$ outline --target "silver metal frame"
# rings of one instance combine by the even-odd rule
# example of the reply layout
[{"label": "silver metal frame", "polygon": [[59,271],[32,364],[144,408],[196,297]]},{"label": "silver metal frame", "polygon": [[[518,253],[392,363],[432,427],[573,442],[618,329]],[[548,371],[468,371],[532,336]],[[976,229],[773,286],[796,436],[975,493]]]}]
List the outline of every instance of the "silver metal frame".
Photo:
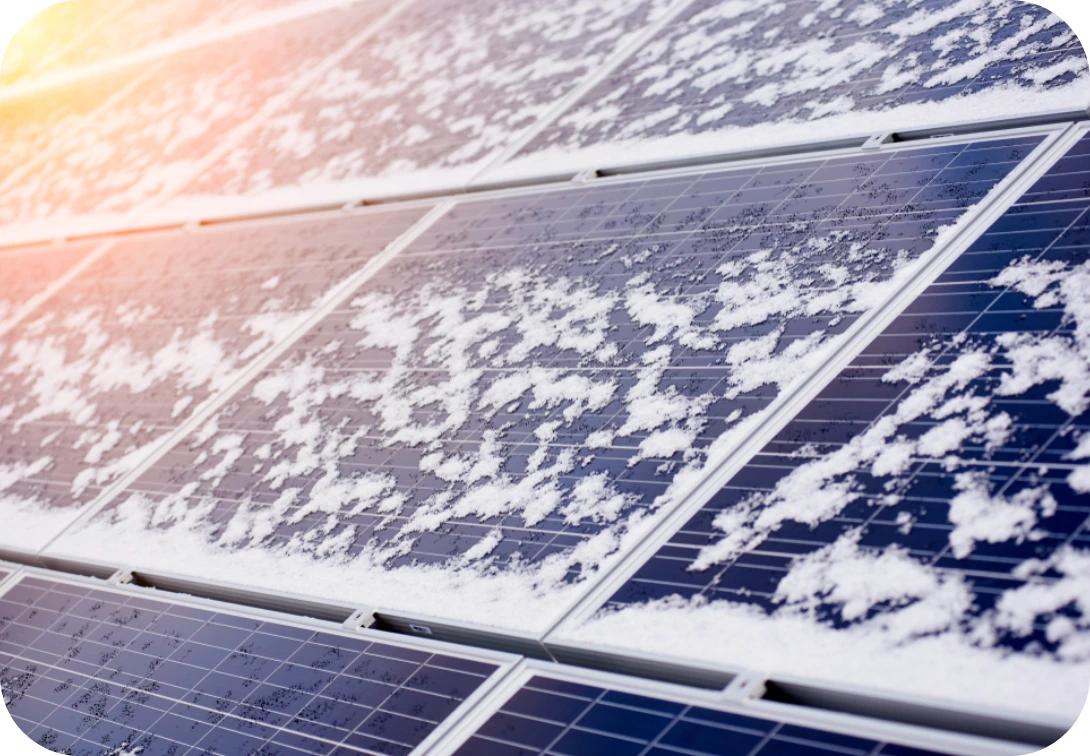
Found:
[{"label": "silver metal frame", "polygon": [[434,640],[424,640],[407,637],[397,638],[365,628],[349,629],[338,623],[283,614],[275,611],[235,605],[231,603],[173,593],[164,595],[153,589],[61,574],[39,568],[25,567],[0,583],[0,598],[25,577],[36,577],[52,581],[145,598],[230,614],[237,616],[323,632],[350,638],[362,638],[372,641],[431,653],[444,654],[496,665],[497,669],[482,685],[440,723],[436,728],[413,752],[417,756],[425,755],[483,700],[490,696],[494,688],[506,679],[511,671],[519,662],[518,657],[500,652],[474,649]]},{"label": "silver metal frame", "polygon": [[610,673],[525,659],[474,711],[461,720],[428,756],[451,756],[494,714],[533,677],[540,676],[748,716],[757,717],[859,737],[970,756],[1019,756],[1034,746],[935,730],[910,725],[887,722],[849,714],[809,709],[751,698],[732,699],[720,692],[704,691],[667,683],[642,680]]}]

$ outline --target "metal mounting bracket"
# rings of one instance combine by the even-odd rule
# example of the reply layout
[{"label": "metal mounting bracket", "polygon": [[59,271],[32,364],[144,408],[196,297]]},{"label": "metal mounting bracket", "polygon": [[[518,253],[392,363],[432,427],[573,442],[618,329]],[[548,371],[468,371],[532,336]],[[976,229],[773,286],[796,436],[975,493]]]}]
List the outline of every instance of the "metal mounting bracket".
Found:
[{"label": "metal mounting bracket", "polygon": [[892,143],[896,141],[896,137],[894,131],[875,135],[868,139],[862,146],[862,150],[878,150],[882,145]]}]

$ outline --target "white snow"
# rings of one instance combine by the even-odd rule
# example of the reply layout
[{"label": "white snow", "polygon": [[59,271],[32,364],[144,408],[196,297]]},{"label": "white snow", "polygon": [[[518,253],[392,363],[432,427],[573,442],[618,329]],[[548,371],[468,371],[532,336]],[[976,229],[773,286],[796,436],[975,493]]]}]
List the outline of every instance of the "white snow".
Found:
[{"label": "white snow", "polygon": [[[563,628],[563,638],[653,652],[669,652],[743,666],[922,695],[1073,718],[1082,707],[1090,664],[1090,621],[1086,621],[1090,556],[1066,546],[1045,560],[1030,559],[1013,569],[1027,583],[1001,592],[994,610],[970,613],[973,592],[963,576],[922,561],[897,545],[880,551],[859,546],[860,531],[853,528],[825,548],[794,561],[778,584],[773,612],[723,601],[669,599],[602,612],[582,624]],[[990,449],[1003,444],[1012,434],[1012,417],[991,405],[994,397],[1018,396],[1041,384],[1058,385],[1046,398],[1073,417],[1086,409],[1090,394],[1086,373],[1090,329],[1089,264],[1020,260],[1014,261],[989,283],[998,290],[1010,287],[1027,295],[1035,308],[1062,309],[1066,331],[1004,334],[993,350],[960,336],[941,343],[957,357],[939,362],[937,348],[924,348],[884,373],[883,380],[908,387],[893,408],[846,444],[822,454],[810,446],[797,454],[807,460],[778,481],[771,492],[753,494],[714,518],[721,540],[699,551],[689,569],[702,572],[757,547],[787,521],[815,525],[831,520],[862,496],[854,474],[869,471],[894,492],[914,461],[933,457],[957,475],[949,510],[949,552],[956,560],[970,556],[978,544],[1033,541],[1045,536],[1038,524],[1058,511],[1055,488],[1043,483],[1008,492],[997,491],[984,470],[960,457],[972,446]],[[1054,653],[1032,648],[1017,654],[998,644],[1001,634],[1028,635],[1039,621],[1046,621],[1048,638],[1059,646]],[[1090,442],[1084,436],[1067,458],[1075,466],[1066,482],[1076,493],[1090,491],[1090,465],[1079,464],[1090,456]],[[851,626],[835,629],[822,621],[818,609],[833,606]],[[937,423],[914,439],[901,433],[902,426],[925,419]],[[905,534],[915,526],[912,516],[903,511],[896,522]],[[974,381],[998,370],[1002,378],[988,385]],[[1078,609],[1077,619],[1056,613],[1070,603]],[[1027,688],[1038,692],[1030,701],[1021,693]]]}]

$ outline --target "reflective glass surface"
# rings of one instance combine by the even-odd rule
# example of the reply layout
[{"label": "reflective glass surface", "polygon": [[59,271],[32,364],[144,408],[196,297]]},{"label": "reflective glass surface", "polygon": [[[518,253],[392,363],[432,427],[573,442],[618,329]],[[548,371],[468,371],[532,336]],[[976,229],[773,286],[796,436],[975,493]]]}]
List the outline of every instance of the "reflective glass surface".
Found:
[{"label": "reflective glass surface", "polygon": [[0,598],[0,684],[8,710],[20,728],[39,745],[73,756],[101,756],[123,752],[154,756],[237,756],[251,753],[274,756],[381,754],[403,756],[414,749],[497,669],[494,665],[342,635],[79,585],[26,576]]},{"label": "reflective glass surface", "polygon": [[603,754],[622,756],[831,756],[924,756],[938,753],[831,731],[798,726],[762,717],[721,711],[546,677],[534,677],[516,693],[457,751],[458,756],[596,756]]}]

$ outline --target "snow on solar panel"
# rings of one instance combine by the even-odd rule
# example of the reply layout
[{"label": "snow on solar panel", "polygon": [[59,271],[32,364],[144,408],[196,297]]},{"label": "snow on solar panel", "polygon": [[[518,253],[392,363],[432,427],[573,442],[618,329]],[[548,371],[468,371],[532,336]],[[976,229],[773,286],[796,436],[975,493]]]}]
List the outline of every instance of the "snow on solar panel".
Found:
[{"label": "snow on solar panel", "polygon": [[1090,536],[1086,529],[1090,483],[1090,387],[1086,298],[1090,273],[1087,254],[1090,202],[1090,136],[1086,136],[782,431],[620,588],[596,619],[563,632],[564,638],[698,658],[998,706],[1049,716],[1076,716],[1085,701],[1090,668],[1087,593]]},{"label": "snow on solar panel", "polygon": [[758,712],[717,709],[595,685],[557,675],[537,675],[527,681],[455,752],[457,756],[530,756],[550,754],[569,756],[738,756],[925,756],[938,752],[871,739],[842,731],[806,727],[761,716]]},{"label": "snow on solar panel", "polygon": [[643,161],[704,152],[713,153],[963,122],[1085,108],[1090,102],[1090,78],[1083,48],[1066,23],[1039,6],[1014,0],[800,0],[747,2],[698,0],[622,66],[607,77],[493,177],[628,163],[636,153]]},{"label": "snow on solar panel", "polygon": [[75,582],[25,576],[0,596],[0,682],[9,714],[28,737],[51,750],[77,756],[126,753],[153,756],[196,753],[218,756],[258,753],[267,756],[382,754],[404,756],[414,750],[499,668],[476,658],[381,642],[367,636],[336,633],[336,627],[286,623]]},{"label": "snow on solar panel", "polygon": [[29,246],[0,249],[0,335],[13,326],[25,307],[79,263],[85,260],[102,242],[77,242],[63,245],[47,245]]},{"label": "snow on solar panel", "polygon": [[746,435],[768,405],[824,360],[853,322],[913,274],[925,253],[1042,140],[1038,135],[880,151],[463,201],[360,289],[350,305],[327,316],[279,362],[238,394],[201,432],[180,443],[90,523],[59,541],[57,552],[110,561],[120,552],[142,567],[254,584],[518,629],[542,629],[669,506]]},{"label": "snow on solar panel", "polygon": [[185,192],[196,197],[227,195],[278,195],[305,185],[308,194],[385,193],[456,186],[471,178],[493,157],[615,51],[667,8],[668,0],[542,0],[530,4],[513,0],[429,0],[409,4],[392,22],[268,118],[231,158],[200,176]]},{"label": "snow on solar panel", "polygon": [[0,153],[0,218],[11,220],[15,213],[14,200],[3,198],[21,194],[29,199],[35,189],[44,179],[33,172],[34,165],[53,146],[84,138],[80,128],[96,114],[108,110],[113,101],[139,80],[125,74],[101,78],[92,83],[85,83],[76,89],[42,93],[37,97],[0,102],[0,141],[5,147]]},{"label": "snow on solar panel", "polygon": [[137,465],[149,450],[212,395],[228,386],[254,357],[289,334],[342,282],[417,220],[427,208],[411,206],[342,216],[139,235],[121,240],[0,341],[4,369],[0,375],[0,487],[0,514],[6,524],[0,542],[23,549],[39,549],[104,488]]},{"label": "snow on solar panel", "polygon": [[[365,4],[320,14],[280,26],[187,51],[156,61],[146,73],[147,64],[126,69],[117,75],[139,77],[126,93],[78,124],[79,129],[61,138],[42,141],[37,127],[24,129],[40,141],[15,147],[24,155],[19,162],[33,160],[33,169],[0,189],[0,223],[56,234],[58,221],[74,216],[122,214],[187,181],[213,149],[231,146],[227,135],[253,118],[273,97],[283,93],[361,31],[384,9],[377,4]],[[69,96],[72,88],[65,88],[49,98],[49,103]]]}]

